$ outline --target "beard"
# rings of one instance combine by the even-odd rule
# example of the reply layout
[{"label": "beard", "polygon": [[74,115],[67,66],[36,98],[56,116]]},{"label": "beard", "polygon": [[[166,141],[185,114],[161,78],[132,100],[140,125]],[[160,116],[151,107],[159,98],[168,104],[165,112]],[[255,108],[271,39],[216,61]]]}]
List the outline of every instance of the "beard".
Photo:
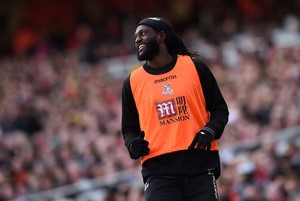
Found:
[{"label": "beard", "polygon": [[153,39],[149,41],[146,45],[146,47],[144,51],[143,51],[140,55],[138,51],[137,53],[137,57],[139,61],[141,61],[150,60],[154,58],[155,56],[159,51],[159,44],[155,41],[157,40]]}]

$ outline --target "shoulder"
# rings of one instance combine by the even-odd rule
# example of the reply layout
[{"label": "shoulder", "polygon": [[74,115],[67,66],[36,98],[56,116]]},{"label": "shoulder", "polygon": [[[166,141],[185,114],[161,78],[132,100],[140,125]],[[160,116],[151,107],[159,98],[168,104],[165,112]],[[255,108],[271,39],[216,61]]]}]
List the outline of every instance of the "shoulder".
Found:
[{"label": "shoulder", "polygon": [[139,67],[135,69],[130,73],[129,78],[136,77],[137,77],[146,71],[144,70],[143,66],[139,66]]},{"label": "shoulder", "polygon": [[192,60],[196,67],[203,68],[208,68],[208,65],[202,60],[196,57],[191,57]]},{"label": "shoulder", "polygon": [[123,84],[123,91],[124,89],[128,89],[130,88],[132,83],[134,83],[138,82],[138,80],[142,78],[141,72],[144,71],[143,68],[143,66],[141,66],[135,69],[124,79]]}]

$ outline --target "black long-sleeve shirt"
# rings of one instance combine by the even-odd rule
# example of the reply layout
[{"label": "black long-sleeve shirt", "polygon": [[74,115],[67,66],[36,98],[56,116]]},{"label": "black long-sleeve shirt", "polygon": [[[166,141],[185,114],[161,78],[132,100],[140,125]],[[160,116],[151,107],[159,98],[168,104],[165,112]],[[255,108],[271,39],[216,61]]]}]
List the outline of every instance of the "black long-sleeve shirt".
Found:
[{"label": "black long-sleeve shirt", "polygon": [[[182,175],[189,174],[198,174],[208,169],[215,168],[217,175],[220,170],[220,164],[218,151],[206,151],[192,150],[194,151],[183,150],[161,155],[147,160],[142,165],[142,172],[144,179],[150,175],[157,174],[178,174]],[[208,67],[202,61],[192,58],[199,76],[206,104],[206,107],[210,114],[210,119],[204,128],[211,132],[215,139],[219,139],[221,136],[228,121],[228,109],[225,101],[221,93],[215,78]],[[132,93],[130,83],[130,74],[124,82],[122,94],[122,133],[127,147],[130,140],[138,135],[140,131],[139,116]],[[167,65],[160,68],[152,68],[145,64],[143,66],[144,70],[148,73],[156,75],[168,72],[175,66],[177,60],[175,56],[174,60]]]}]

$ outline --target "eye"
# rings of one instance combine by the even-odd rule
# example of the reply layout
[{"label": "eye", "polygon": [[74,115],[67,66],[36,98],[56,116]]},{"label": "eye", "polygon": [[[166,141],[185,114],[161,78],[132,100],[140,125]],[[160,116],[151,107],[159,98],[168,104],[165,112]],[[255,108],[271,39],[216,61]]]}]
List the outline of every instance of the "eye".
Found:
[{"label": "eye", "polygon": [[147,32],[145,30],[141,30],[137,32],[134,36],[135,41],[138,37],[143,37],[147,35]]}]

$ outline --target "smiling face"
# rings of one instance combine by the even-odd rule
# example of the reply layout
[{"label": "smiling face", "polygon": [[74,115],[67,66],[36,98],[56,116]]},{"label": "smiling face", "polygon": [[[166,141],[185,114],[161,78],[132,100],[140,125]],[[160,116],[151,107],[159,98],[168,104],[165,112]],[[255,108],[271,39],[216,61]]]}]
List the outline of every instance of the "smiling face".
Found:
[{"label": "smiling face", "polygon": [[152,60],[157,54],[160,50],[160,48],[159,44],[157,40],[157,34],[159,34],[150,27],[145,25],[141,25],[137,27],[134,35],[135,39],[135,45],[137,52],[137,57],[139,61],[150,60]]}]

